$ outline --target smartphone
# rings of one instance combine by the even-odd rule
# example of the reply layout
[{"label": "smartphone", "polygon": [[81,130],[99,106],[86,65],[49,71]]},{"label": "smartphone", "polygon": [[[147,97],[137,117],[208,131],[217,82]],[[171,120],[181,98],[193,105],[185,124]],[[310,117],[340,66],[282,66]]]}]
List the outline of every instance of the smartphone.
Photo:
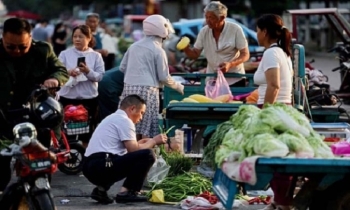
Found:
[{"label": "smartphone", "polygon": [[80,66],[81,63],[85,63],[85,57],[78,57],[77,62],[77,66]]}]

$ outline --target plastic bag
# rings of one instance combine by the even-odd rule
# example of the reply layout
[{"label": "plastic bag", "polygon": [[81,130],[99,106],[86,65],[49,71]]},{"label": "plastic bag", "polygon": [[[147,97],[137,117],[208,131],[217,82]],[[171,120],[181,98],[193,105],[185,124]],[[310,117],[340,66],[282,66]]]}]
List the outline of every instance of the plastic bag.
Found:
[{"label": "plastic bag", "polygon": [[212,99],[216,98],[222,95],[228,94],[232,95],[230,88],[221,70],[218,70],[217,72],[217,76],[216,80],[208,80],[206,84],[205,91],[206,96]]},{"label": "plastic bag", "polygon": [[170,167],[163,158],[162,156],[159,156],[156,160],[152,167],[150,169],[147,175],[147,182],[151,183],[155,183],[157,184],[164,180],[168,174]]},{"label": "plastic bag", "polygon": [[73,106],[75,105],[67,105],[64,109],[64,121],[66,122],[70,121],[77,122],[84,122],[88,121],[88,112],[83,105]]}]

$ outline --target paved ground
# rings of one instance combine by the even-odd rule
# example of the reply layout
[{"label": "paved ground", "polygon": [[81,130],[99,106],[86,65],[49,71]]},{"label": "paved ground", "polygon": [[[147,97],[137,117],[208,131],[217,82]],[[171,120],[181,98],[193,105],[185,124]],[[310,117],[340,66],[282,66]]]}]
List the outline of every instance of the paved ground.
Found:
[{"label": "paved ground", "polygon": [[[125,205],[123,204],[99,205],[89,198],[89,195],[92,190],[94,186],[91,185],[82,175],[70,176],[58,172],[53,176],[52,183],[52,192],[55,198],[55,202],[58,210],[78,210],[82,209],[91,210],[97,209],[96,210],[120,209],[129,210],[149,210],[158,209],[162,210],[171,209],[178,209],[178,207],[166,205],[153,205],[149,203],[142,203]],[[313,53],[308,56],[307,61],[313,58],[315,59],[315,63],[313,64],[316,68],[320,68],[324,73],[328,75],[331,84],[333,89],[337,89],[340,82],[340,78],[339,73],[330,72],[334,68],[339,64],[332,56],[318,53]],[[118,191],[120,187],[121,183],[117,183],[109,192],[111,196],[114,196]],[[263,206],[253,205],[255,206],[242,207],[239,209],[250,210],[255,210],[263,208]],[[68,199],[70,201],[66,204],[61,204],[60,200]]]}]

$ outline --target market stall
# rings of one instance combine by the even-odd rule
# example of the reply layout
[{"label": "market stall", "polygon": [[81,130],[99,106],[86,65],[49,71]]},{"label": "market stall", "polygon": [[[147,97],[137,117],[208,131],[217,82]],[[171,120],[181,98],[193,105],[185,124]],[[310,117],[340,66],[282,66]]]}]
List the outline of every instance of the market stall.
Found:
[{"label": "market stall", "polygon": [[[205,95],[205,78],[212,76],[216,76],[216,74],[178,74],[178,75],[186,78],[189,84],[185,85],[184,96],[175,91],[167,87],[164,88],[163,103],[164,107],[166,107],[164,123],[167,128],[173,126],[177,127],[174,129],[181,129],[185,124],[193,130],[199,129],[199,131],[193,140],[191,148],[191,143],[188,144],[187,152],[199,153],[200,145],[202,137],[210,136],[216,129],[217,125],[229,119],[230,116],[236,112],[243,103],[231,102],[233,103],[214,103],[208,102],[192,103],[189,101],[183,101],[183,99],[195,94]],[[305,56],[304,47],[296,43],[293,47],[293,64],[295,71],[295,86],[294,91],[295,101],[295,105],[299,110],[304,110],[305,102],[303,85],[305,74],[305,70],[304,66],[305,62]],[[253,80],[253,74],[238,74],[230,73],[225,75],[225,77],[245,77],[248,83],[246,87],[231,87],[232,94],[237,97],[235,101],[241,101],[240,97],[252,92],[256,89]],[[245,102],[244,97],[242,97],[242,102]],[[176,100],[176,103],[170,103],[175,100]],[[173,136],[173,132],[168,135]]]}]

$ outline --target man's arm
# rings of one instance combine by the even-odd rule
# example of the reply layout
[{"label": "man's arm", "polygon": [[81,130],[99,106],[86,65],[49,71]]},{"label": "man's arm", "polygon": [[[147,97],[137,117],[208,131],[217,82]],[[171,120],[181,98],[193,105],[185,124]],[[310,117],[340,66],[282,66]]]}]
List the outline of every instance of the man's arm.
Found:
[{"label": "man's arm", "polygon": [[202,51],[203,50],[200,50],[196,48],[188,46],[183,50],[187,57],[193,60],[196,60],[200,55]]},{"label": "man's arm", "polygon": [[167,139],[167,136],[164,134],[160,134],[152,138],[141,139],[140,141],[132,140],[127,140],[123,141],[124,145],[126,148],[128,152],[132,152],[137,151],[143,149],[150,149],[157,145],[166,143]]},{"label": "man's arm", "polygon": [[235,67],[240,64],[245,62],[249,59],[250,55],[248,47],[246,47],[244,48],[240,50],[239,49],[240,54],[238,58],[234,59],[230,64],[230,68]]},{"label": "man's arm", "polygon": [[62,86],[67,82],[67,81],[69,77],[68,72],[66,68],[59,60],[53,51],[52,47],[48,43],[47,62],[48,64],[47,71],[49,71],[49,77],[46,79],[56,79],[61,87]]}]

